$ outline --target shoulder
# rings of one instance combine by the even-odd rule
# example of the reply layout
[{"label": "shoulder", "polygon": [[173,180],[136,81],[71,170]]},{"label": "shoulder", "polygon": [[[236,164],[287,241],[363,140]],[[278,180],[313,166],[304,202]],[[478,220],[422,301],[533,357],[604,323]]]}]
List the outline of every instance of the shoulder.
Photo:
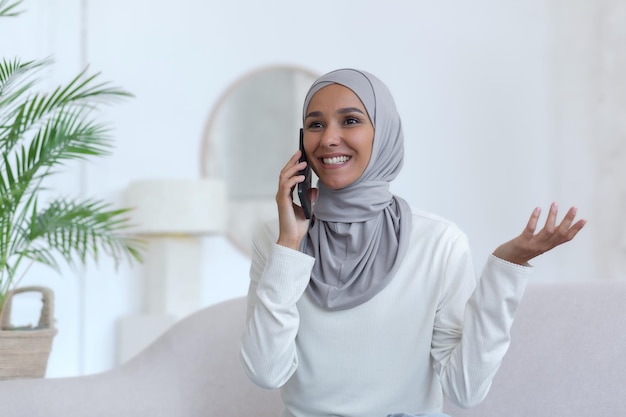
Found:
[{"label": "shoulder", "polygon": [[459,251],[464,252],[469,251],[469,242],[466,235],[457,224],[448,219],[430,212],[412,208],[412,222],[410,240],[409,244],[414,252],[438,254],[444,256],[453,252]]},{"label": "shoulder", "polygon": [[412,235],[427,235],[446,236],[454,239],[465,236],[464,232],[459,228],[457,224],[450,220],[436,214],[415,208],[411,208],[412,220]]}]

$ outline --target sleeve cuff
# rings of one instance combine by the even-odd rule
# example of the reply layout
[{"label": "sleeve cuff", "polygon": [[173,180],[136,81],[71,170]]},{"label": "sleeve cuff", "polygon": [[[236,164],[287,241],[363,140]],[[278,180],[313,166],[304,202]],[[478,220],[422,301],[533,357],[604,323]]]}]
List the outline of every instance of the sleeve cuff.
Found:
[{"label": "sleeve cuff", "polygon": [[534,269],[534,267],[528,263],[524,265],[513,263],[498,257],[492,254],[490,254],[488,258],[488,263],[492,264],[497,267],[508,268],[515,270],[519,273],[524,274],[530,274]]}]

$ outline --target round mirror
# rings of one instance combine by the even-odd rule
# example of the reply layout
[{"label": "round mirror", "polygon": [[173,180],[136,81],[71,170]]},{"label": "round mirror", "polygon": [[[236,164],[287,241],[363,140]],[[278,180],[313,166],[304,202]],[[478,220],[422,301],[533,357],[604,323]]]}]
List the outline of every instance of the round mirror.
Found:
[{"label": "round mirror", "polygon": [[252,235],[260,223],[276,216],[275,194],[280,170],[298,148],[299,130],[302,124],[301,115],[304,98],[308,89],[317,76],[310,71],[293,67],[268,67],[254,72],[239,79],[224,93],[209,116],[202,140],[201,161],[201,176],[207,178],[217,178],[226,181],[229,206],[227,236],[245,254],[250,255]]}]

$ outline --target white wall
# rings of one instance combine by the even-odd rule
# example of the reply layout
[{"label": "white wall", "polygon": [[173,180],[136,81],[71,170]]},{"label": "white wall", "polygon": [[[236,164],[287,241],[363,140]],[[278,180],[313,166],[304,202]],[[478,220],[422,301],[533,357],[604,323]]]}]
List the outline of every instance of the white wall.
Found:
[{"label": "white wall", "polygon": [[[296,65],[319,73],[346,66],[366,69],[386,81],[396,98],[406,133],[406,164],[392,189],[415,205],[456,221],[469,234],[478,271],[493,247],[520,232],[533,208],[557,201],[563,206],[578,205],[583,216],[593,216],[591,166],[587,150],[589,131],[578,132],[573,145],[565,140],[577,122],[585,124],[588,91],[567,86],[588,84],[588,74],[575,68],[587,60],[593,21],[585,14],[590,2],[525,0],[502,2],[484,0],[436,2],[406,1],[320,0],[314,3],[283,0],[268,3],[249,1],[99,1],[25,0],[26,14],[12,22],[0,22],[0,49],[5,56],[37,57],[52,54],[57,58],[53,81],[67,80],[85,64],[137,97],[113,107],[102,116],[115,127],[116,148],[114,156],[74,169],[59,181],[60,187],[117,201],[131,180],[166,176],[188,178],[199,177],[200,139],[209,113],[222,92],[234,81],[259,67],[278,64]],[[116,319],[139,310],[140,268],[123,268],[116,273],[105,261],[97,268],[90,267],[77,278],[70,270],[62,279],[45,270],[27,278],[55,288],[59,329],[49,367],[49,377],[96,372],[114,366]],[[205,304],[246,294],[248,260],[222,237],[205,238]],[[536,261],[535,281],[596,279],[592,247],[594,228],[592,222],[574,243]],[[583,30],[574,31],[571,21],[583,22]]]}]

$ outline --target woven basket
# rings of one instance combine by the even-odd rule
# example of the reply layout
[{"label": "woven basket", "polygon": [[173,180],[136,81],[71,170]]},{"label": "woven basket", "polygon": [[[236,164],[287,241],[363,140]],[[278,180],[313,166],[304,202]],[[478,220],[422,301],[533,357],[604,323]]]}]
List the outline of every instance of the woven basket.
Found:
[{"label": "woven basket", "polygon": [[[56,335],[57,331],[53,323],[53,314],[54,306],[53,293],[50,289],[43,287],[23,287],[12,291],[6,299],[5,310],[0,331],[0,380],[28,378],[43,378],[45,374],[54,336]],[[33,328],[14,328],[10,322],[12,299],[14,295],[25,292],[38,292],[42,294],[42,308],[38,326]]]}]

